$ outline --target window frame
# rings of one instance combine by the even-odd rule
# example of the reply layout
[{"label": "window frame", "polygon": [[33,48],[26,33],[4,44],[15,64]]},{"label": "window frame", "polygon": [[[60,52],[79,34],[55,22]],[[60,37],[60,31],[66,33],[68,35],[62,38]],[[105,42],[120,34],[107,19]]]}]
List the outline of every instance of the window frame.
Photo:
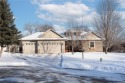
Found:
[{"label": "window frame", "polygon": [[[95,41],[89,41],[89,48],[95,48],[95,44]],[[91,43],[93,43],[94,45],[93,47],[91,47]]]}]

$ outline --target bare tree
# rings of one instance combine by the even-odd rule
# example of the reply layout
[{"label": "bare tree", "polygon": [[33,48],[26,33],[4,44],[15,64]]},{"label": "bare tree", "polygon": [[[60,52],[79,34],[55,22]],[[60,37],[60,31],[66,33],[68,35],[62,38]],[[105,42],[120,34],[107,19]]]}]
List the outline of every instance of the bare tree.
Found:
[{"label": "bare tree", "polygon": [[77,48],[81,50],[79,51],[82,51],[82,59],[84,59],[84,53],[83,55],[84,49],[84,38],[82,34],[83,33],[85,32],[85,29],[83,25],[81,25],[77,27],[77,35],[76,35],[78,46],[80,48]]},{"label": "bare tree", "polygon": [[65,32],[66,37],[70,38],[68,39],[70,40],[66,42],[68,45],[68,47],[71,47],[72,53],[73,55],[74,51],[82,51],[82,58],[84,58],[83,53],[84,52],[83,45],[83,40],[82,33],[86,31],[89,31],[89,28],[86,26],[82,24],[84,23],[80,24],[77,20],[73,19],[69,19],[67,22],[67,26],[68,30]]},{"label": "bare tree", "polygon": [[116,11],[118,7],[118,4],[116,0],[101,0],[97,6],[97,10],[96,11],[98,15],[95,16],[94,19],[93,23],[97,31],[101,37],[102,39],[105,50],[106,55],[108,50],[111,46],[112,46],[118,43],[119,43],[119,42],[121,39],[122,33],[121,18],[120,13],[119,15],[117,11]]},{"label": "bare tree", "polygon": [[26,35],[32,34],[36,32],[44,32],[48,30],[49,29],[51,29],[55,31],[55,29],[52,25],[46,24],[42,24],[32,23],[29,23],[25,24],[24,30],[28,33]]},{"label": "bare tree", "polygon": [[37,24],[36,31],[36,32],[40,31],[43,32],[48,31],[46,30],[51,29],[55,31],[55,29],[52,25],[46,24],[39,24],[38,26]]},{"label": "bare tree", "polygon": [[36,26],[36,24],[31,23],[27,23],[26,25],[25,23],[24,30],[28,32],[27,33],[26,35],[33,34],[35,31],[34,30]]},{"label": "bare tree", "polygon": [[77,25],[78,27],[78,22],[74,19],[68,19],[67,21],[67,25],[66,23],[68,29],[65,34],[67,38],[68,36],[69,40],[68,42],[67,40],[67,43],[70,47],[71,45],[72,52],[72,56],[74,53],[74,49],[76,42],[75,44],[76,37],[74,33],[74,30],[75,32]]}]

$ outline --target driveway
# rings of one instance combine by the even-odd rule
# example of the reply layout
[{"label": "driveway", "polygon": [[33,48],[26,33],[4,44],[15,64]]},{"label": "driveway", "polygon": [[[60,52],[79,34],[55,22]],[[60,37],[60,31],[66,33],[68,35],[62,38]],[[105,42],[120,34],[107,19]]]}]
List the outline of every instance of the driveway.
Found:
[{"label": "driveway", "polygon": [[[37,66],[35,67],[0,67],[0,83],[117,83],[117,82],[113,82],[106,80],[102,78],[103,79],[99,79],[91,77],[78,76],[65,73],[61,73],[48,68],[42,68]],[[118,82],[119,83],[125,83],[125,82]]]}]

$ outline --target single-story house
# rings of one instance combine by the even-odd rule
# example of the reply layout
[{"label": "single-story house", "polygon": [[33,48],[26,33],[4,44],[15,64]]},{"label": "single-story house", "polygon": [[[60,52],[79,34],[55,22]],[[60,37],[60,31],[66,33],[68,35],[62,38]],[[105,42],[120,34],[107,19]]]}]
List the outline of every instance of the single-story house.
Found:
[{"label": "single-story house", "polygon": [[[69,50],[67,47],[73,46],[71,44],[72,42],[70,41],[74,40],[76,45],[74,45],[74,50],[75,52],[75,47],[80,47],[80,45],[77,45],[77,41],[81,41],[83,46],[83,50],[86,52],[103,52],[103,44],[100,37],[93,32],[87,32],[83,31],[79,33],[79,31],[77,34],[77,31],[73,32],[73,35],[71,36],[71,33],[69,32],[65,32],[63,36],[54,31],[50,29],[45,32],[37,32],[28,36],[24,37],[20,39],[21,42],[22,52],[26,54],[32,54],[39,53],[37,54],[48,53],[63,53],[67,52],[67,49],[70,53],[71,49]],[[72,37],[74,38],[72,39],[71,37]]]}]

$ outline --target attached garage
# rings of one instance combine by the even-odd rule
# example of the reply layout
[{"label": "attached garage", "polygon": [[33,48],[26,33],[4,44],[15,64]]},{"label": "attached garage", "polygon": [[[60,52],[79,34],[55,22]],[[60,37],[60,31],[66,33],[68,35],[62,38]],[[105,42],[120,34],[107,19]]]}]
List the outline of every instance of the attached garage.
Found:
[{"label": "attached garage", "polygon": [[37,54],[48,53],[64,53],[65,51],[65,42],[67,39],[58,34],[54,31],[53,30],[49,30],[45,32],[38,32],[33,34],[20,39],[22,43],[22,47],[23,53],[28,54],[32,54],[39,53]]},{"label": "attached garage", "polygon": [[38,41],[38,46],[39,44],[38,49],[38,53],[64,53],[65,51],[65,41]]}]

